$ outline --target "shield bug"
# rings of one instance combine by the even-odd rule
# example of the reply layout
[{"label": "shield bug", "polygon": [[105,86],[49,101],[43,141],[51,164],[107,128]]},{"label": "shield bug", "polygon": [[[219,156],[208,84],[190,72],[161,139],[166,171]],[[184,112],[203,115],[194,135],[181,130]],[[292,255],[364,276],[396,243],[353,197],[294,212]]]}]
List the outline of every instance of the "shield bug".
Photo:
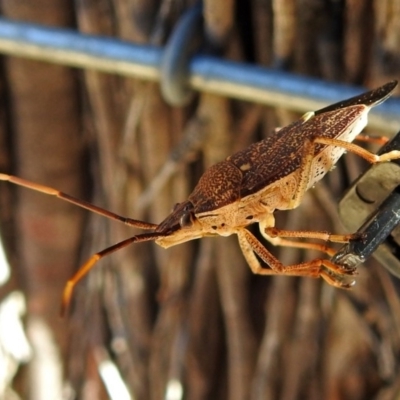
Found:
[{"label": "shield bug", "polygon": [[[371,163],[383,162],[400,157],[400,152],[395,150],[378,156],[353,143],[366,125],[369,110],[386,100],[398,84],[395,80],[374,90],[313,112],[309,112],[293,123],[275,132],[270,136],[229,157],[206,170],[186,201],[177,204],[169,216],[158,225],[124,217],[77,199],[55,189],[5,174],[0,174],[0,180],[6,181],[57,197],[112,219],[151,232],[136,235],[93,255],[67,283],[63,295],[62,305],[65,310],[70,302],[74,287],[93,267],[100,259],[132,243],[152,241],[165,248],[207,236],[222,236],[237,235],[242,252],[253,273],[263,275],[283,275],[321,277],[335,287],[349,288],[355,282],[351,277],[356,273],[355,269],[347,269],[323,257],[293,265],[285,266],[246,228],[250,225],[258,223],[263,237],[272,244],[317,249],[331,256],[333,250],[322,244],[297,242],[286,238],[308,238],[334,242],[346,242],[357,239],[356,235],[335,235],[324,232],[281,230],[275,227],[274,212],[278,210],[290,210],[299,206],[306,191],[314,185],[330,171],[345,151],[353,152]],[[267,265],[262,267],[259,258]]]}]

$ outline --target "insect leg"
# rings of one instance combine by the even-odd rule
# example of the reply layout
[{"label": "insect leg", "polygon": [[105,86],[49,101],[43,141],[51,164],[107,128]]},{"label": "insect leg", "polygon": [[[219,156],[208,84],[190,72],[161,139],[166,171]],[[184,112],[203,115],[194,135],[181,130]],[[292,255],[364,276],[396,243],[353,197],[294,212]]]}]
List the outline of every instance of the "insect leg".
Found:
[{"label": "insect leg", "polygon": [[326,254],[332,257],[332,256],[336,254],[336,250],[330,247],[325,244],[316,243],[298,242],[292,240],[286,239],[279,237],[269,238],[268,240],[272,245],[277,246],[297,248],[312,250],[316,250]]},{"label": "insect leg", "polygon": [[[355,281],[345,282],[346,277],[356,274],[356,269],[344,269],[328,260],[322,259],[317,259],[307,262],[285,266],[268,251],[248,230],[244,229],[238,232],[239,244],[246,259],[253,273],[263,275],[279,275],[302,276],[312,277],[316,278],[321,277],[327,282],[335,287],[344,288],[350,288]],[[269,268],[262,268],[254,253],[255,253],[267,264]]]},{"label": "insect leg", "polygon": [[393,159],[400,159],[400,151],[396,150],[393,150],[383,154],[379,155],[374,154],[363,148],[353,143],[351,143],[341,140],[322,137],[318,137],[314,139],[314,143],[318,143],[333,146],[341,147],[363,158],[372,164],[379,162],[389,161]]},{"label": "insect leg", "polygon": [[254,274],[261,274],[263,273],[259,271],[272,271],[271,275],[272,273],[273,275],[273,270],[267,269],[262,268],[256,256],[252,247],[246,238],[245,234],[238,233],[238,237],[239,245],[246,260],[251,270]]},{"label": "insect leg", "polygon": [[355,140],[366,143],[371,143],[381,145],[381,146],[386,144],[389,140],[389,138],[385,136],[373,136],[365,134],[360,134],[356,136]]},{"label": "insect leg", "polygon": [[260,229],[264,228],[263,231],[269,236],[265,238],[268,240],[279,237],[302,238],[313,239],[317,239],[330,242],[339,243],[347,243],[352,240],[356,240],[360,239],[360,234],[356,233],[350,234],[332,234],[327,231],[319,231],[297,230],[285,230],[274,227],[262,227],[262,222],[260,222]]},{"label": "insect leg", "polygon": [[127,225],[143,229],[155,229],[157,225],[138,220],[128,218],[121,216],[102,208],[82,200],[76,198],[53,188],[35,183],[15,176],[0,173],[0,181],[7,181],[20,186],[39,192],[56,197],[93,212],[106,217],[123,223]]},{"label": "insect leg", "polygon": [[65,315],[65,314],[69,307],[74,289],[77,284],[95,265],[100,259],[131,244],[136,243],[147,241],[152,241],[157,239],[161,237],[165,237],[165,234],[157,233],[148,233],[134,236],[124,240],[97,253],[91,256],[79,269],[72,278],[69,279],[64,289],[62,297],[61,315]]},{"label": "insect leg", "polygon": [[261,233],[266,240],[275,246],[282,246],[317,250],[322,252],[331,256],[335,254],[335,250],[323,244],[311,243],[298,242],[291,240],[284,239],[281,237],[300,238],[316,238],[328,241],[331,235],[327,232],[298,231],[293,231],[281,230],[274,227],[274,218],[270,217],[259,222],[259,228]]},{"label": "insect leg", "polygon": [[269,226],[268,227],[262,220],[259,225],[261,233],[266,240],[275,246],[283,246],[317,250],[329,255],[332,256],[336,253],[336,250],[324,244],[301,242],[285,239],[283,238],[301,238],[322,240],[327,242],[342,243],[347,243],[352,240],[360,239],[360,235],[356,233],[354,234],[332,234],[326,231],[310,231],[300,230],[296,231],[284,230]]}]

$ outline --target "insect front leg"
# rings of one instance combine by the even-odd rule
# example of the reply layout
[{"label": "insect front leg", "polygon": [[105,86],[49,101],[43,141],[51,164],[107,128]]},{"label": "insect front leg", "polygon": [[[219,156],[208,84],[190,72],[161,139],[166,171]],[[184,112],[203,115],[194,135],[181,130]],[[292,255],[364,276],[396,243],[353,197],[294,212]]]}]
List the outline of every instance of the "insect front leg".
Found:
[{"label": "insect front leg", "polygon": [[[333,286],[340,288],[349,288],[355,284],[354,280],[346,281],[346,278],[355,274],[356,270],[344,269],[328,260],[322,259],[315,259],[307,262],[285,266],[266,249],[247,229],[241,229],[238,233],[239,244],[245,258],[254,274],[265,275],[279,275],[300,276],[317,278],[321,277],[328,283]],[[263,268],[257,258],[256,254],[267,264],[269,268]]]},{"label": "insect front leg", "polygon": [[332,256],[336,253],[336,250],[324,244],[303,242],[299,242],[284,238],[315,239],[322,240],[326,242],[341,243],[347,243],[353,240],[359,240],[361,239],[360,235],[356,233],[352,234],[332,234],[328,231],[288,230],[279,229],[272,225],[268,218],[267,220],[260,221],[259,225],[261,233],[266,240],[275,246],[281,246],[317,250],[329,255]]}]

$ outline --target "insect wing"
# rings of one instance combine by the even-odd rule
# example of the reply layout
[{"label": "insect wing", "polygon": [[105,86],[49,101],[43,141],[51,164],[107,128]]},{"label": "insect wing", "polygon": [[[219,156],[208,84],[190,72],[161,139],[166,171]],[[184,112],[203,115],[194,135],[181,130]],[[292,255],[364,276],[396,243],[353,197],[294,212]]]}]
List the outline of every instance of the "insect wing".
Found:
[{"label": "insect wing", "polygon": [[356,96],[325,107],[314,112],[315,115],[337,110],[351,106],[360,104],[372,107],[378,105],[386,100],[391,94],[397,85],[398,81],[394,80],[378,88],[368,92],[366,92]]},{"label": "insect wing", "polygon": [[228,160],[236,166],[242,173],[240,192],[242,198],[265,188],[269,185],[276,182],[281,178],[288,175],[296,170],[300,164],[301,151],[305,136],[302,131],[304,120],[298,120],[291,124],[274,133],[269,137],[261,141],[251,145],[246,149],[231,156]]}]

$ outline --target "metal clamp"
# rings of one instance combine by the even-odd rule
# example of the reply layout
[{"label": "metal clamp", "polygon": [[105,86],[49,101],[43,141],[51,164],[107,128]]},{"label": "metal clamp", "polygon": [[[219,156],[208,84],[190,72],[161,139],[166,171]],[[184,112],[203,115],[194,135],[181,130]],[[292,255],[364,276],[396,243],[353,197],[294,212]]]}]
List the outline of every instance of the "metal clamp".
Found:
[{"label": "metal clamp", "polygon": [[[354,268],[372,255],[395,276],[400,278],[400,160],[395,160],[391,162],[374,165],[355,182],[342,199],[339,205],[339,214],[343,223],[348,230],[362,234],[362,240],[354,241],[343,246],[331,260],[347,268]],[[378,152],[382,154],[392,150],[400,150],[400,132]]]},{"label": "metal clamp", "polygon": [[184,106],[190,101],[193,95],[194,91],[189,88],[188,79],[189,75],[189,64],[190,58],[193,52],[193,39],[201,33],[202,27],[202,1],[183,14],[167,43],[161,61],[160,69],[161,81],[161,91],[165,101],[171,105],[176,106]]}]

